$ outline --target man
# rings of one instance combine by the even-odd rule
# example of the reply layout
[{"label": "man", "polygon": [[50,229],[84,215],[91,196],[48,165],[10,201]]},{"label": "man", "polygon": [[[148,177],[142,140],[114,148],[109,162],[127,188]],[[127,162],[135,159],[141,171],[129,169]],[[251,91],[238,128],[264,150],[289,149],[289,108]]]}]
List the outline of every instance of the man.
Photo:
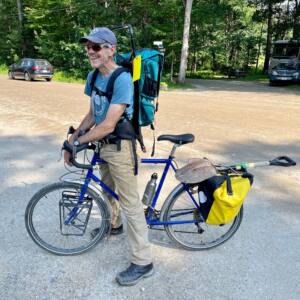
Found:
[{"label": "man", "polygon": [[[80,39],[80,42],[85,44],[90,63],[92,67],[99,70],[99,72],[94,83],[95,88],[91,89],[91,82],[94,70],[88,74],[85,90],[85,94],[90,97],[91,102],[89,111],[68,142],[72,143],[81,144],[104,139],[105,141],[100,151],[100,155],[108,164],[101,167],[102,180],[111,187],[117,190],[121,204],[110,198],[113,213],[111,234],[122,234],[123,228],[119,206],[120,205],[127,218],[128,239],[132,255],[132,261],[129,267],[124,271],[119,273],[116,278],[117,282],[121,285],[134,285],[142,278],[151,276],[153,273],[153,266],[150,245],[148,239],[148,230],[146,225],[142,203],[139,198],[137,184],[137,179],[134,173],[134,168],[135,164],[134,160],[132,143],[130,140],[116,139],[114,133],[116,127],[121,118],[125,115],[127,119],[131,119],[133,112],[133,88],[132,79],[130,73],[126,72],[121,73],[115,80],[113,92],[110,103],[106,96],[99,94],[99,90],[105,92],[108,81],[112,73],[119,67],[114,61],[113,57],[116,50],[117,41],[113,32],[107,28],[102,27],[93,29],[90,34]],[[70,154],[65,150],[64,157],[66,163],[70,164]],[[79,132],[89,130],[85,135],[78,137]]]}]

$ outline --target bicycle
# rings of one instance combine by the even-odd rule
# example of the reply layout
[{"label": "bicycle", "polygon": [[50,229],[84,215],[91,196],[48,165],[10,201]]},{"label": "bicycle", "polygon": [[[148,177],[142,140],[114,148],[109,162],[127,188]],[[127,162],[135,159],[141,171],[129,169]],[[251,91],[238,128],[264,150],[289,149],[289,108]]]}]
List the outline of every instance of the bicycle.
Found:
[{"label": "bicycle", "polygon": [[[83,180],[66,180],[48,185],[37,192],[31,199],[26,207],[25,218],[26,229],[33,241],[42,248],[56,255],[72,255],[84,253],[98,244],[110,232],[111,220],[111,212],[107,194],[118,200],[118,195],[93,174],[99,164],[105,163],[99,155],[99,143],[87,144],[75,147],[65,142],[65,146],[72,152],[72,162],[74,166],[85,171]],[[206,224],[201,214],[200,209],[201,204],[198,198],[198,191],[195,184],[180,183],[172,190],[163,203],[161,210],[155,208],[163,185],[170,169],[176,172],[177,166],[175,159],[175,152],[177,147],[194,142],[194,135],[190,134],[181,135],[162,135],[157,138],[158,141],[168,141],[174,143],[168,159],[156,158],[141,159],[141,164],[165,164],[164,169],[151,203],[145,210],[145,218],[150,229],[154,229],[160,226],[164,227],[169,238],[179,246],[187,250],[206,250],[220,245],[230,239],[238,229],[243,219],[243,205],[235,218],[229,223],[218,226]],[[291,166],[297,164],[285,155],[269,161],[250,163],[241,163],[229,166],[220,165],[215,167],[222,174],[233,172],[240,174],[246,173],[248,168],[252,168],[260,166]],[[76,153],[88,149],[93,149],[93,155],[89,165],[80,163],[76,160]],[[92,236],[91,232],[94,228],[99,228],[96,235]]]}]

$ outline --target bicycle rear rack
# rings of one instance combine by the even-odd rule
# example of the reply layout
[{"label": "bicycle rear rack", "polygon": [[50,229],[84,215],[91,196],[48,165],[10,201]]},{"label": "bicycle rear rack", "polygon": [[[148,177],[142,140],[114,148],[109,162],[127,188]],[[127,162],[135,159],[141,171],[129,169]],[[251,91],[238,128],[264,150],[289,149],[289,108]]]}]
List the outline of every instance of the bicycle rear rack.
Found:
[{"label": "bicycle rear rack", "polygon": [[[93,205],[92,198],[88,196],[85,196],[82,203],[78,204],[80,194],[73,191],[63,190],[61,199],[59,202],[60,227],[61,234],[65,236],[83,236],[85,233],[91,212]],[[72,221],[66,226],[64,222],[66,218],[71,211],[71,210],[78,206],[78,211]]]}]

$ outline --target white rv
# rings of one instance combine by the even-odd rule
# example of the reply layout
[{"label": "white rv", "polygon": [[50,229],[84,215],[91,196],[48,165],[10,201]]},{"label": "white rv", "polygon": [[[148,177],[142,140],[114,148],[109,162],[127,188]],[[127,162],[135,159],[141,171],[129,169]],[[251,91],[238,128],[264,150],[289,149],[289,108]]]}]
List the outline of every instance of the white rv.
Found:
[{"label": "white rv", "polygon": [[300,62],[300,41],[292,40],[280,40],[273,43],[273,49],[270,61],[269,68],[269,75],[275,67],[280,64],[293,65],[295,65]]}]

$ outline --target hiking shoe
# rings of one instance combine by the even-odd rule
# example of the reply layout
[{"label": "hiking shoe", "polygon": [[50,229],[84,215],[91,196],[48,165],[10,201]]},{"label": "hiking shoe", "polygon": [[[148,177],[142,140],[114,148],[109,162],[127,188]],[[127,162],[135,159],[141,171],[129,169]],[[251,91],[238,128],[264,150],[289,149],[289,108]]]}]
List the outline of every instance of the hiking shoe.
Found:
[{"label": "hiking shoe", "polygon": [[154,274],[154,272],[153,263],[143,266],[137,265],[133,263],[131,263],[131,264],[125,271],[121,272],[117,275],[116,280],[120,285],[125,286],[131,286],[136,284],[143,278],[145,278],[149,277]]},{"label": "hiking shoe", "polygon": [[[123,228],[123,224],[122,223],[119,227],[115,228],[111,228],[110,234],[113,235],[118,235],[123,233],[124,232]],[[96,228],[92,230],[91,233],[90,232],[92,238],[96,238],[95,237],[99,232],[100,228]]]}]

